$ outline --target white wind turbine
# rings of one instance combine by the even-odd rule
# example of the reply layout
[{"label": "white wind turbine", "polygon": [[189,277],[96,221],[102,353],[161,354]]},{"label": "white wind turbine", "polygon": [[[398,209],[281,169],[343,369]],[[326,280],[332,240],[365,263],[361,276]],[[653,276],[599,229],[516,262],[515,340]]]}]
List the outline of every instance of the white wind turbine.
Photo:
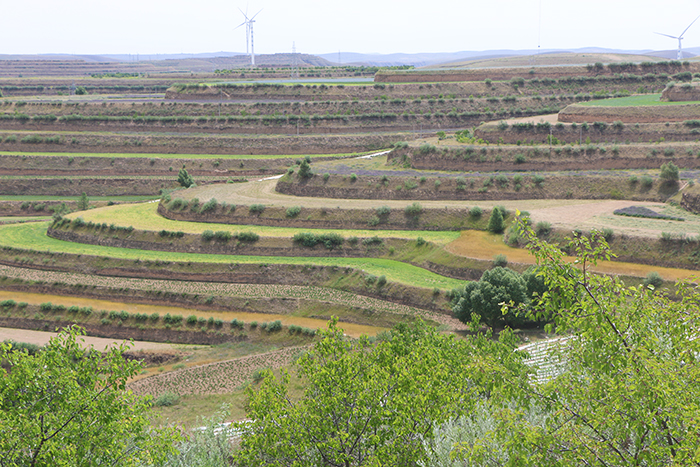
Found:
[{"label": "white wind turbine", "polygon": [[246,54],[250,54],[251,60],[251,66],[255,67],[254,41],[253,27],[254,19],[262,10],[262,9],[257,13],[250,18],[248,18],[247,13],[244,12],[239,8],[245,19],[244,22],[237,26],[234,30],[244,25],[246,26]]},{"label": "white wind turbine", "polygon": [[659,33],[655,33],[657,34],[668,37],[679,40],[678,41],[677,61],[678,60],[682,60],[682,45],[681,41],[682,41],[684,35],[687,31],[700,17],[699,15],[679,36],[672,36],[667,34]]}]

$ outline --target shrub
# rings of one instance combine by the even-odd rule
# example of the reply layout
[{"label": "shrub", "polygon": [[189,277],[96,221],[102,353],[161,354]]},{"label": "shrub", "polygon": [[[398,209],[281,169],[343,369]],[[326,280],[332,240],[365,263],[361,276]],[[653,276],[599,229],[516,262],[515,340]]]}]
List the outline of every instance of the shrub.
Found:
[{"label": "shrub", "polygon": [[498,254],[494,256],[494,259],[493,263],[494,267],[503,267],[507,266],[508,263],[506,255],[502,254]]},{"label": "shrub", "polygon": [[282,325],[280,320],[276,320],[267,324],[267,326],[266,330],[269,332],[273,332],[278,331],[282,329]]},{"label": "shrub", "polygon": [[301,211],[301,207],[299,206],[291,206],[293,207],[289,207],[286,211],[286,217],[290,218],[294,218],[298,216],[299,215]]},{"label": "shrub", "polygon": [[189,315],[186,320],[186,324],[192,326],[196,325],[197,323],[197,316],[195,315]]},{"label": "shrub", "polygon": [[641,183],[644,188],[649,188],[652,186],[653,182],[652,178],[649,176],[643,176],[641,179]]},{"label": "shrub", "polygon": [[327,182],[329,179],[330,175],[329,173],[325,173],[324,172],[323,177],[324,182]]},{"label": "shrub", "polygon": [[206,202],[200,207],[199,212],[201,214],[211,211],[214,211],[217,207],[218,204],[216,199],[212,198]]},{"label": "shrub", "polygon": [[376,284],[378,288],[380,288],[384,286],[387,282],[386,276],[384,275],[380,275],[377,279]]},{"label": "shrub", "polygon": [[539,187],[541,187],[545,180],[545,178],[541,175],[537,174],[535,175],[534,175],[532,179],[534,184]]},{"label": "shrub", "polygon": [[416,241],[416,245],[420,247],[421,246],[423,246],[426,242],[424,238],[422,237],[417,237]]},{"label": "shrub", "polygon": [[232,237],[231,233],[227,231],[219,231],[215,232],[214,237],[217,241],[224,242],[228,242]]},{"label": "shrub", "polygon": [[249,206],[249,213],[252,214],[261,214],[266,209],[265,205],[261,204],[253,204]]},{"label": "shrub", "polygon": [[155,399],[154,404],[155,406],[160,407],[176,405],[179,401],[179,397],[177,394],[170,392],[166,392],[161,395]]},{"label": "shrub", "polygon": [[240,241],[245,242],[255,242],[259,240],[259,236],[257,233],[253,232],[241,232],[236,234],[236,238]]},{"label": "shrub", "polygon": [[644,281],[644,285],[647,287],[651,286],[656,289],[663,285],[663,280],[659,273],[654,271],[648,273]]},{"label": "shrub", "polygon": [[379,218],[388,217],[391,211],[390,207],[384,205],[379,207],[375,209],[376,214]]},{"label": "shrub", "polygon": [[552,227],[550,223],[548,222],[542,221],[537,223],[535,227],[535,231],[538,236],[542,235],[544,236],[548,235],[551,231]]},{"label": "shrub", "polygon": [[352,182],[356,182],[357,178],[357,175],[354,173],[353,172],[350,176],[350,181]]},{"label": "shrub", "polygon": [[526,161],[526,157],[523,155],[525,154],[517,154],[514,159],[514,162],[517,164],[525,163]]},{"label": "shrub", "polygon": [[385,242],[384,241],[383,239],[377,236],[367,238],[363,239],[362,244],[365,246],[376,246],[381,245]]},{"label": "shrub", "polygon": [[203,240],[209,242],[207,241],[211,241],[214,237],[215,233],[211,230],[204,230],[201,235]]},{"label": "shrub", "polygon": [[422,212],[423,208],[422,207],[418,202],[415,202],[410,205],[406,206],[404,210],[406,216],[414,218],[418,217]]},{"label": "shrub", "polygon": [[478,207],[474,207],[469,210],[469,215],[473,218],[477,219],[481,217],[483,215],[483,211],[482,208]]},{"label": "shrub", "polygon": [[660,170],[660,177],[664,182],[671,183],[675,182],[679,180],[679,169],[676,165],[671,162],[666,163],[661,165]]},{"label": "shrub", "polygon": [[178,177],[177,180],[180,185],[186,188],[188,188],[194,185],[194,181],[191,175],[189,175],[187,171],[183,166],[178,173]]}]

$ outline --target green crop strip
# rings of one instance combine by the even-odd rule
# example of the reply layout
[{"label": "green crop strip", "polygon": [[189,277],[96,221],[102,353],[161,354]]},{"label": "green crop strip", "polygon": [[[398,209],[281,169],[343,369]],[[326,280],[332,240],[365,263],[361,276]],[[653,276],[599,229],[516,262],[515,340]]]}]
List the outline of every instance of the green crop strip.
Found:
[{"label": "green crop strip", "polygon": [[415,231],[393,230],[349,230],[275,227],[188,222],[167,219],[157,214],[157,203],[136,204],[113,206],[86,211],[75,212],[65,217],[73,219],[81,216],[86,222],[113,224],[123,227],[131,226],[138,230],[157,231],[165,230],[170,231],[180,231],[193,234],[200,234],[206,230],[237,232],[241,231],[254,232],[261,236],[272,237],[291,237],[300,232],[329,232],[337,233],[347,238],[352,236],[361,237],[403,238],[414,239],[421,237],[428,241],[438,244],[444,245],[457,239],[460,234],[455,231]]},{"label": "green crop strip", "polygon": [[310,257],[306,258],[292,257],[220,255],[180,253],[125,249],[67,242],[51,238],[46,235],[47,223],[32,223],[0,226],[0,247],[18,248],[36,251],[49,251],[55,253],[62,253],[140,260],[204,263],[283,264],[328,266],[333,267],[349,267],[378,276],[385,275],[388,280],[411,286],[427,288],[454,289],[463,285],[464,281],[441,276],[418,267],[396,261],[372,258],[330,258]]},{"label": "green crop strip", "polygon": [[595,100],[577,104],[578,105],[593,107],[624,107],[647,106],[699,105],[700,105],[700,101],[686,102],[669,102],[660,100],[662,94],[645,94],[618,98]]}]

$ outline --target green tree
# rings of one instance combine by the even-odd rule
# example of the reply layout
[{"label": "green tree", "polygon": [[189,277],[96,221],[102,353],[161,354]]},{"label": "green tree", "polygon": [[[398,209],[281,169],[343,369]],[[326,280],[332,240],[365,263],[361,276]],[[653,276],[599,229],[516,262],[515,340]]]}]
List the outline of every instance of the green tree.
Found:
[{"label": "green tree", "polygon": [[[699,465],[700,397],[700,340],[697,335],[700,324],[700,294],[694,284],[678,284],[678,297],[674,299],[644,286],[627,286],[617,277],[593,274],[590,269],[598,260],[608,260],[613,256],[602,234],[594,231],[590,237],[575,234],[566,248],[578,257],[575,264],[563,261],[563,251],[540,240],[528,229],[529,247],[534,253],[548,289],[531,309],[537,318],[552,321],[551,330],[568,338],[551,344],[549,354],[555,369],[547,383],[533,383],[520,395],[531,402],[503,404],[488,399],[489,414],[483,418],[483,423],[492,422],[491,428],[476,439],[463,442],[451,453],[467,465],[567,466],[572,465],[611,466],[674,466]],[[528,406],[546,414],[536,421],[524,416]]]},{"label": "green tree", "polygon": [[484,272],[480,280],[467,282],[463,291],[456,297],[453,312],[458,319],[465,323],[474,323],[479,322],[484,323],[493,328],[502,327],[506,324],[513,325],[522,324],[522,319],[513,312],[506,314],[502,314],[502,304],[512,302],[516,304],[526,303],[528,300],[526,283],[522,276],[509,268],[497,267]]},{"label": "green tree", "polygon": [[169,429],[153,430],[144,413],[148,404],[147,400],[135,396],[125,389],[126,381],[137,373],[141,363],[126,360],[122,355],[129,347],[123,344],[101,352],[83,349],[78,339],[82,332],[80,328],[72,327],[61,332],[40,351],[34,355],[15,349],[8,343],[0,343],[0,359],[3,363],[0,382],[0,466],[78,466],[111,465],[127,466],[160,463],[172,449],[172,444],[180,438],[175,431]]},{"label": "green tree", "polygon": [[494,207],[492,211],[491,215],[489,219],[487,228],[490,232],[495,233],[502,233],[505,228],[504,217],[502,212],[498,207]]},{"label": "green tree", "polygon": [[305,159],[300,163],[298,174],[300,178],[309,178],[313,175],[309,162]]},{"label": "green tree", "polygon": [[298,401],[288,395],[289,374],[284,373],[280,382],[267,372],[259,391],[250,393],[249,414],[253,422],[238,426],[243,432],[241,448],[235,460],[243,465],[294,466],[326,465],[331,466],[375,466],[384,465],[411,466],[427,456],[421,440],[432,437],[434,425],[470,412],[480,398],[488,394],[496,398],[501,382],[507,379],[515,383],[526,380],[522,357],[513,351],[513,334],[504,333],[499,343],[481,335],[468,340],[442,335],[427,325],[402,325],[391,331],[389,338],[373,346],[367,338],[347,339],[333,321],[321,334],[323,339],[297,361],[299,376],[306,381],[305,395]]},{"label": "green tree", "polygon": [[679,168],[672,162],[668,162],[661,165],[660,170],[660,177],[664,182],[669,183],[673,183],[679,181]]},{"label": "green tree", "polygon": [[78,210],[87,210],[89,207],[89,200],[85,192],[82,192],[82,193],[77,203]]},{"label": "green tree", "polygon": [[188,174],[187,170],[184,167],[179,170],[177,180],[180,185],[186,188],[188,188],[193,185],[195,184],[194,180],[192,176]]}]

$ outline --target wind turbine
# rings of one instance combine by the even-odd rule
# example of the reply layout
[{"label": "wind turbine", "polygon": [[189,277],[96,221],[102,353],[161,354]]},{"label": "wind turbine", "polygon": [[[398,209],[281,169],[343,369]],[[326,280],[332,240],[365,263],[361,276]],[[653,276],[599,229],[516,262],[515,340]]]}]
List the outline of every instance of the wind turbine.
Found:
[{"label": "wind turbine", "polygon": [[672,38],[678,40],[678,45],[677,60],[682,60],[682,46],[681,42],[683,38],[684,35],[691,26],[699,19],[700,19],[700,15],[678,36],[672,36],[667,34],[659,33],[657,32],[656,34]]},{"label": "wind turbine", "polygon": [[252,17],[248,18],[247,13],[239,8],[245,19],[244,22],[237,26],[234,30],[246,24],[246,54],[250,54],[251,58],[251,66],[254,67],[255,65],[254,42],[253,25],[254,19],[262,10],[262,9]]}]

